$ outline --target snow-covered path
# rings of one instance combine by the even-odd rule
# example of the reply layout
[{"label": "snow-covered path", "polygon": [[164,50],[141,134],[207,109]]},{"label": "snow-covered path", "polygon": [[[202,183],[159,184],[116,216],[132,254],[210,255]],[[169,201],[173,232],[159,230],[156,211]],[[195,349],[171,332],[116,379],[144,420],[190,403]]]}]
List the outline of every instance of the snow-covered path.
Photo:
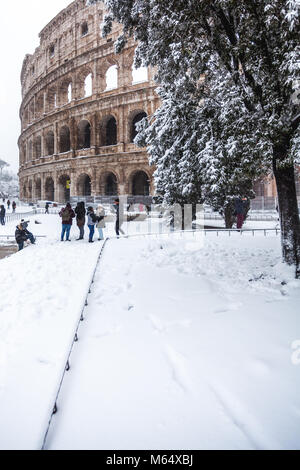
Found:
[{"label": "snow-covered path", "polygon": [[291,344],[300,337],[299,302],[300,297],[299,282],[294,280],[292,272],[280,264],[279,238],[242,236],[237,234],[229,239],[226,235],[203,240],[175,239],[154,240],[136,239],[111,240],[108,244],[96,276],[86,313],[86,320],[80,327],[80,339],[71,357],[71,370],[66,376],[58,403],[59,413],[54,416],[47,441],[48,449],[277,449],[300,448],[300,366],[293,364]]}]

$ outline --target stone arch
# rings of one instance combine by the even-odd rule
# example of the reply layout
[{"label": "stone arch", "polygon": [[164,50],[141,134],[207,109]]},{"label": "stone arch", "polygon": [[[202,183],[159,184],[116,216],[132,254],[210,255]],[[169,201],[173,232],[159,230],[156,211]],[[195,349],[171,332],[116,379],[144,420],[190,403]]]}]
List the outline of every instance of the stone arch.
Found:
[{"label": "stone arch", "polygon": [[64,153],[70,151],[71,147],[70,130],[68,126],[66,125],[65,125],[61,127],[59,133],[59,153]]},{"label": "stone arch", "polygon": [[41,178],[39,177],[35,179],[34,184],[34,188],[35,196],[36,200],[41,200],[42,195]]},{"label": "stone arch", "polygon": [[44,112],[44,97],[43,93],[41,93],[37,95],[35,105],[35,113],[37,118],[43,117],[42,116]]},{"label": "stone arch", "polygon": [[51,130],[47,132],[45,139],[45,145],[46,155],[49,156],[54,154],[54,132]]},{"label": "stone arch", "polygon": [[129,117],[129,140],[132,144],[134,141],[135,136],[136,138],[137,132],[136,127],[135,127],[137,123],[141,121],[144,118],[148,116],[144,110],[136,110],[132,112]]},{"label": "stone arch", "polygon": [[31,178],[28,182],[28,196],[27,196],[30,201],[32,201],[32,199],[33,191],[32,193],[33,188],[32,181]]},{"label": "stone arch", "polygon": [[28,146],[28,161],[32,161],[33,157],[33,144],[32,140],[30,140]]},{"label": "stone arch", "polygon": [[49,176],[49,177],[46,178],[45,185],[45,198],[50,201],[54,201],[55,187],[53,178]]},{"label": "stone arch", "polygon": [[60,82],[59,87],[59,103],[62,105],[69,103],[72,99],[72,80],[70,77],[66,77]]},{"label": "stone arch", "polygon": [[103,118],[100,124],[100,146],[105,146],[116,145],[118,141],[118,128],[117,121],[116,117],[112,114],[109,114]]},{"label": "stone arch", "polygon": [[53,110],[57,107],[57,91],[55,86],[51,87],[49,87],[47,93],[47,111],[49,112]]},{"label": "stone arch", "polygon": [[40,135],[35,137],[33,145],[33,157],[34,159],[38,159],[41,158],[42,154],[41,155],[42,145],[42,140]]},{"label": "stone arch", "polygon": [[65,203],[70,201],[70,183],[71,179],[69,174],[64,174],[59,176],[58,181],[58,202],[61,203]]},{"label": "stone arch", "polygon": [[93,90],[93,74],[91,69],[87,67],[85,67],[78,73],[77,78],[77,84],[78,98],[83,98],[87,96],[86,92],[87,78],[90,77],[89,79],[91,83],[90,88],[91,88],[89,97],[92,94]]},{"label": "stone arch", "polygon": [[110,196],[115,196],[119,194],[118,185],[119,187],[119,179],[117,175],[114,171],[110,170],[106,170],[108,171],[103,172],[100,177],[100,193],[101,195]]},{"label": "stone arch", "polygon": [[77,187],[77,195],[85,197],[86,196],[91,196],[92,184],[91,177],[86,173],[82,173],[77,179],[76,185]]},{"label": "stone arch", "polygon": [[105,91],[113,90],[118,88],[119,77],[118,76],[118,65],[116,64],[111,64],[107,69],[105,73]]},{"label": "stone arch", "polygon": [[84,119],[79,122],[79,123],[77,127],[77,149],[83,149],[90,148],[91,144],[91,125],[89,121]]},{"label": "stone arch", "polygon": [[26,199],[27,199],[27,186],[25,181],[23,184],[23,198]]},{"label": "stone arch", "polygon": [[136,171],[132,172],[129,178],[129,192],[131,195],[138,196],[146,196],[150,195],[150,182],[151,180],[149,174],[144,170],[134,170]]}]

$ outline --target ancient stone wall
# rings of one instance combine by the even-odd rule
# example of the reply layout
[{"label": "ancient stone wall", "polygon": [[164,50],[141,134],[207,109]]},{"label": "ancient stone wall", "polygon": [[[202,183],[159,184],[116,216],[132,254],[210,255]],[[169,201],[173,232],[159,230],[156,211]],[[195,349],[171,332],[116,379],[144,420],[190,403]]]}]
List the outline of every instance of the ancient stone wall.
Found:
[{"label": "ancient stone wall", "polygon": [[120,33],[120,26],[115,24],[111,35],[102,39],[100,26],[105,13],[102,2],[86,7],[86,0],[76,0],[54,18],[40,33],[40,44],[33,54],[25,57],[21,73],[22,99],[20,114],[22,129],[19,140],[20,160],[19,180],[21,198],[28,201],[48,199],[63,202],[71,196],[122,195],[153,194],[154,190],[152,178],[153,168],[149,167],[146,149],[139,148],[132,142],[135,135],[135,124],[143,117],[152,115],[159,104],[152,70],[142,70],[144,76],[133,73],[134,42],[130,41],[121,55],[114,54],[114,43]]}]

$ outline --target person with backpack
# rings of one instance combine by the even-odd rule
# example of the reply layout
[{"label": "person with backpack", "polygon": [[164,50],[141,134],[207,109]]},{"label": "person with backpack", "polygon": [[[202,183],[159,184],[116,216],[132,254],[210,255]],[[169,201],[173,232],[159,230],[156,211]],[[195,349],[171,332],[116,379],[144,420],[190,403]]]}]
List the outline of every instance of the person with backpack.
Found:
[{"label": "person with backpack", "polygon": [[72,220],[75,216],[75,214],[72,208],[71,207],[70,203],[67,203],[65,208],[64,208],[59,212],[59,216],[60,216],[62,220],[62,224],[61,241],[65,240],[64,239],[64,235],[66,234],[66,241],[71,241],[69,237],[72,224]]},{"label": "person with backpack", "polygon": [[87,208],[87,214],[88,218],[87,223],[89,230],[89,243],[93,243],[93,239],[95,228],[95,226],[98,221],[98,219],[96,215],[92,206],[91,206]]},{"label": "person with backpack", "polygon": [[76,221],[77,225],[79,229],[79,238],[76,240],[80,240],[84,238],[84,234],[85,216],[86,214],[85,205],[83,201],[79,202],[78,201],[76,208],[75,207]]}]

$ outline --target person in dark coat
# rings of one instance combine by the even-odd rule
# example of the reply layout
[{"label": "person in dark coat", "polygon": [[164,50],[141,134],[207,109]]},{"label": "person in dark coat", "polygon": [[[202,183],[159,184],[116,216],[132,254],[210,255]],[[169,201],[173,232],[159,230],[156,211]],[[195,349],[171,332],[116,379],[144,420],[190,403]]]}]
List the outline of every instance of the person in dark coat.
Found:
[{"label": "person in dark coat", "polygon": [[114,202],[113,206],[115,210],[116,214],[116,218],[115,229],[116,235],[119,236],[120,231],[124,236],[124,232],[120,227],[120,207],[119,198],[118,198],[114,200]]},{"label": "person in dark coat", "polygon": [[23,218],[20,223],[16,228],[15,234],[15,238],[18,245],[19,251],[23,249],[24,247],[24,242],[28,240],[33,244],[35,243],[35,239],[32,233],[27,230],[28,222],[25,222]]},{"label": "person in dark coat", "polygon": [[75,214],[72,208],[71,207],[70,203],[67,203],[65,208],[62,209],[59,213],[59,215],[62,219],[62,224],[61,241],[65,240],[64,239],[64,235],[66,234],[66,241],[71,241],[69,238],[72,224],[72,220],[75,216]]},{"label": "person in dark coat", "polygon": [[1,205],[0,208],[0,221],[1,225],[5,225],[5,218],[6,210],[4,205]]},{"label": "person in dark coat", "polygon": [[243,198],[237,197],[234,202],[235,204],[235,214],[237,217],[237,229],[241,229],[243,225],[246,213],[247,206],[248,200],[247,202],[247,198]]},{"label": "person in dark coat", "polygon": [[7,207],[9,211],[10,205],[10,200],[7,201]]},{"label": "person in dark coat", "polygon": [[13,213],[15,213],[16,207],[16,203],[14,200],[12,203],[12,209]]},{"label": "person in dark coat", "polygon": [[77,225],[79,229],[79,238],[76,240],[80,240],[84,238],[84,234],[85,216],[86,214],[85,205],[83,201],[79,202],[78,201],[76,208],[75,207],[76,221]]},{"label": "person in dark coat", "polygon": [[49,214],[49,204],[48,201],[45,205],[45,214]]}]

